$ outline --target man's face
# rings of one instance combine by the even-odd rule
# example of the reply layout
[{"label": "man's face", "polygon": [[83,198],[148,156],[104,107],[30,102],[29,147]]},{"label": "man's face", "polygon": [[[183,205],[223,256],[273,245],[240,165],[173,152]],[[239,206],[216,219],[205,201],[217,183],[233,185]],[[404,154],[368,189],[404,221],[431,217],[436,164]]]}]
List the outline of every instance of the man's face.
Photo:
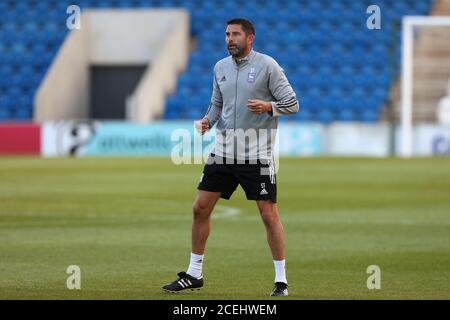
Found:
[{"label": "man's face", "polygon": [[226,40],[227,48],[229,52],[233,57],[238,58],[243,57],[246,52],[248,47],[252,44],[253,35],[247,36],[243,30],[241,24],[232,24],[227,26],[226,33]]}]

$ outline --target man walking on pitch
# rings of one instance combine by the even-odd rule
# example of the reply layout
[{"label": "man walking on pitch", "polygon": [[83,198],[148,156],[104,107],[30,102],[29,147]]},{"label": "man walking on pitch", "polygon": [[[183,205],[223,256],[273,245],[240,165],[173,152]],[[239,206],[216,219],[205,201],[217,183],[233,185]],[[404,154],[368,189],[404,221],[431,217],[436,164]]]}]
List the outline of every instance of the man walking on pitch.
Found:
[{"label": "man walking on pitch", "polygon": [[202,134],[209,130],[217,123],[216,143],[204,168],[198,188],[198,194],[193,205],[192,248],[190,263],[187,272],[180,272],[176,280],[164,286],[164,290],[175,292],[187,289],[197,289],[203,287],[204,283],[202,269],[205,249],[210,230],[211,214],[219,198],[229,199],[240,183],[248,200],[255,200],[267,232],[267,239],[273,258],[275,269],[275,284],[271,296],[288,296],[288,289],[285,268],[285,248],[284,231],[280,219],[277,206],[276,181],[272,152],[279,116],[292,114],[298,112],[298,100],[282,69],[273,58],[252,50],[255,34],[255,29],[251,22],[245,19],[238,18],[227,21],[226,36],[226,43],[230,56],[219,61],[214,68],[213,91],[210,105],[204,118],[196,123],[197,130]]}]

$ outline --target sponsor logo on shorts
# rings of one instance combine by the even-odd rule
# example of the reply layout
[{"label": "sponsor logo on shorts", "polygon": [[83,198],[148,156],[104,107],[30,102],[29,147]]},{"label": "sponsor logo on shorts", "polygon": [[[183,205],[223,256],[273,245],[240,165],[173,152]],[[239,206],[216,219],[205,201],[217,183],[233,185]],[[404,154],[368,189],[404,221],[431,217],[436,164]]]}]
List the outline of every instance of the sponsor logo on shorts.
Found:
[{"label": "sponsor logo on shorts", "polygon": [[267,195],[268,193],[265,188],[265,183],[261,183],[261,187],[262,189],[260,193],[260,195]]}]

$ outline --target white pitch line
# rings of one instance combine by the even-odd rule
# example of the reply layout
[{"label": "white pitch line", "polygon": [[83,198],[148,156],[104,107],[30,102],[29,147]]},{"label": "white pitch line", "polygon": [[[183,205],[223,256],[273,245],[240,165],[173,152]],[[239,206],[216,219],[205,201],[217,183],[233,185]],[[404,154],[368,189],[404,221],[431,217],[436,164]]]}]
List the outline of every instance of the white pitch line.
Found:
[{"label": "white pitch line", "polygon": [[212,217],[216,219],[230,218],[235,217],[241,214],[241,210],[239,208],[235,208],[227,206],[221,205],[216,205],[214,210],[212,214]]}]

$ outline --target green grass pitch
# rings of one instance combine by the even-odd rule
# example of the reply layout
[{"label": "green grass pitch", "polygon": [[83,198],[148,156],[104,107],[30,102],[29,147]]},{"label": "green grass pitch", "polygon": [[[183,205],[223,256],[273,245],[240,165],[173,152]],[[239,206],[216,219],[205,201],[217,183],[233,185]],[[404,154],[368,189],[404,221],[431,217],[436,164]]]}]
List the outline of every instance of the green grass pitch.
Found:
[{"label": "green grass pitch", "polygon": [[[204,266],[205,286],[201,291],[176,294],[163,293],[160,286],[174,279],[177,272],[186,270],[190,252],[191,208],[202,167],[198,165],[174,166],[168,158],[104,158],[64,159],[0,158],[0,299],[267,299],[273,284],[273,264],[266,240],[265,231],[254,202],[247,201],[240,187],[230,201],[220,200],[213,217],[212,233],[209,239]],[[278,176],[279,206],[286,233],[287,251],[287,272],[290,288],[290,299],[450,299],[450,158],[401,159],[319,158],[302,159],[281,158]],[[70,264],[81,267],[81,290],[68,290],[66,269]],[[378,265],[381,270],[381,290],[369,290],[366,285],[368,265]]]}]

